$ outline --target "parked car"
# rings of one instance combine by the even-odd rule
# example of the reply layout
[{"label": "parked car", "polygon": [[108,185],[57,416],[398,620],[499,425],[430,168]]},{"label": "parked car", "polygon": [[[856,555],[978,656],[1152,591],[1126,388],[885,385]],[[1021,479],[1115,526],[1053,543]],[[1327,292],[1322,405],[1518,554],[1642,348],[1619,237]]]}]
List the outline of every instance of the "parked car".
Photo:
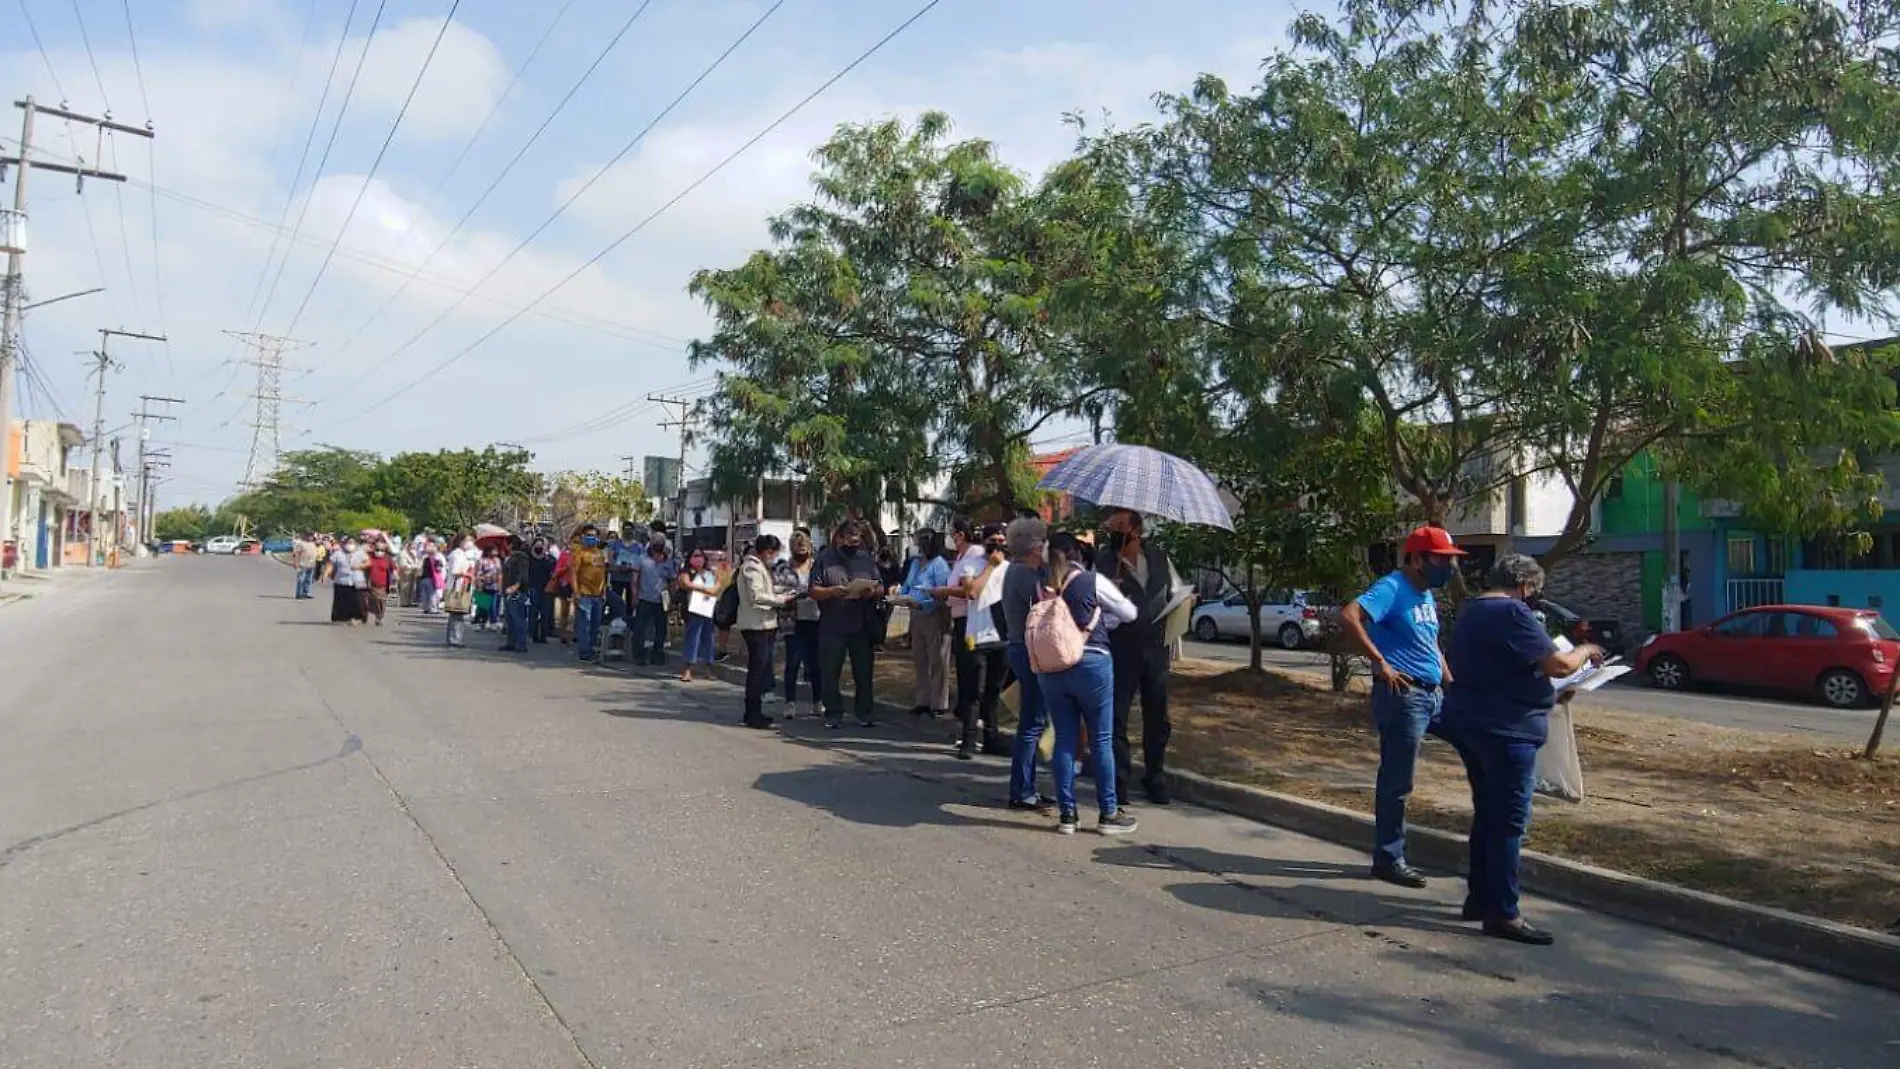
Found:
[{"label": "parked car", "polygon": [[238,553],[246,540],[234,535],[213,537],[204,543],[202,553],[214,555],[233,555]]},{"label": "parked car", "polygon": [[288,537],[275,537],[262,541],[262,552],[272,554],[288,554],[293,549],[294,541]]},{"label": "parked car", "polygon": [[[1264,595],[1259,614],[1261,633],[1264,641],[1274,642],[1286,649],[1297,649],[1317,642],[1321,634],[1325,607],[1309,601],[1308,591],[1278,590]],[[1249,639],[1251,634],[1245,595],[1235,593],[1216,601],[1205,602],[1195,608],[1193,630],[1196,638],[1206,643],[1225,639]]]},{"label": "parked car", "polygon": [[1560,635],[1577,645],[1592,641],[1613,656],[1623,656],[1627,651],[1627,639],[1621,623],[1613,618],[1587,617],[1572,607],[1546,597],[1539,600],[1538,611],[1553,638]]},{"label": "parked car", "polygon": [[1639,650],[1636,667],[1658,687],[1674,690],[1697,684],[1724,685],[1814,695],[1830,707],[1849,708],[1865,706],[1887,691],[1900,658],[1900,634],[1872,610],[1800,605],[1766,605],[1733,613],[1699,629],[1655,635]]}]

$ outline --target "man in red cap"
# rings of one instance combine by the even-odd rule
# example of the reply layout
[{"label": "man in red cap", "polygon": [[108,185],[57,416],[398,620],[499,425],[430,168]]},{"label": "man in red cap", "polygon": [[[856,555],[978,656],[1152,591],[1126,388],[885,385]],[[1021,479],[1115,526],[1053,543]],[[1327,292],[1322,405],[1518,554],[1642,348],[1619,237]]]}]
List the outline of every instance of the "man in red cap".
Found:
[{"label": "man in red cap", "polygon": [[1428,881],[1405,860],[1405,806],[1413,786],[1417,758],[1424,735],[1438,723],[1443,687],[1452,681],[1439,645],[1439,623],[1433,591],[1446,585],[1456,572],[1456,558],[1464,555],[1444,529],[1425,525],[1414,530],[1404,541],[1401,567],[1378,580],[1340,613],[1346,635],[1370,661],[1374,678],[1371,709],[1380,738],[1380,762],[1375,785],[1375,840],[1372,877],[1405,887],[1422,888]]}]

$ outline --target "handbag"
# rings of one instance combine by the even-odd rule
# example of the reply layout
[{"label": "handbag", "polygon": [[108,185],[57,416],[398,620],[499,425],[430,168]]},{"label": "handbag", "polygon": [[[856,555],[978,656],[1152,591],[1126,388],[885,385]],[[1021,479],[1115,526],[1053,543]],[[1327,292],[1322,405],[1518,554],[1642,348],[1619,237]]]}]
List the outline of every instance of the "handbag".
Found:
[{"label": "handbag", "polygon": [[467,614],[472,610],[473,596],[472,589],[465,584],[458,583],[444,595],[444,612],[451,614]]},{"label": "handbag", "polygon": [[1583,779],[1570,705],[1566,702],[1558,702],[1547,715],[1547,741],[1537,752],[1534,768],[1535,793],[1563,801],[1579,804],[1584,798]]}]

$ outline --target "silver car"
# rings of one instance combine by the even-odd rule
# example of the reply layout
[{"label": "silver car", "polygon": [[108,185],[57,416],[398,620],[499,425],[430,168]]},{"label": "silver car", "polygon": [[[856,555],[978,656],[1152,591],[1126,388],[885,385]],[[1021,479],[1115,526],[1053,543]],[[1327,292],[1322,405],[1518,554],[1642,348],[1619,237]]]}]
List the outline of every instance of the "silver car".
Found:
[{"label": "silver car", "polygon": [[[1259,611],[1260,631],[1265,641],[1276,642],[1285,649],[1298,649],[1317,642],[1322,630],[1322,612],[1316,604],[1309,604],[1307,591],[1285,589],[1266,593]],[[1212,642],[1224,639],[1248,639],[1251,635],[1245,596],[1235,593],[1219,600],[1202,603],[1194,612],[1193,634],[1201,641]]]}]

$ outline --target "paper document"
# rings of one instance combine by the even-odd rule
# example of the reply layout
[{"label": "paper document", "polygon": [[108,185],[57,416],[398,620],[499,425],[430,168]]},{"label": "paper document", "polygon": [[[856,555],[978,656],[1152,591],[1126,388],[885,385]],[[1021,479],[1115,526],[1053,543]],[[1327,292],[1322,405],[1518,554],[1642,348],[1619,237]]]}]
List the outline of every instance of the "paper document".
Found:
[{"label": "paper document", "polygon": [[1594,691],[1632,671],[1630,666],[1609,661],[1599,666],[1586,666],[1574,674],[1553,681],[1553,688],[1560,693],[1571,688],[1581,692]]}]

